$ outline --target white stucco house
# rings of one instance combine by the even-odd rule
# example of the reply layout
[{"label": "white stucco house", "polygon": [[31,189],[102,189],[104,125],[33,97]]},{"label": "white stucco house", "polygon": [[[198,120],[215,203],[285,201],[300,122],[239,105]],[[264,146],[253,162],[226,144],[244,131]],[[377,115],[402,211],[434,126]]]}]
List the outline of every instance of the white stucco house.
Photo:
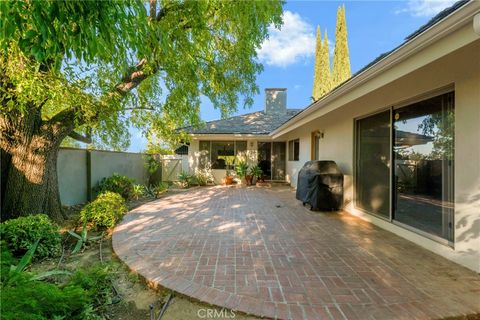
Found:
[{"label": "white stucco house", "polygon": [[334,160],[344,173],[344,210],[358,216],[470,269],[480,273],[480,1],[469,1],[458,3],[442,12],[407,38],[403,44],[378,58],[328,94],[304,109],[287,109],[287,89],[265,89],[265,110],[207,123],[202,129],[186,128],[191,135],[188,153],[191,172],[203,166],[205,161],[211,164],[216,181],[220,182],[238,154],[246,156],[250,164],[259,163],[269,179],[289,182],[292,187],[296,186],[298,172],[305,162],[311,160]]}]

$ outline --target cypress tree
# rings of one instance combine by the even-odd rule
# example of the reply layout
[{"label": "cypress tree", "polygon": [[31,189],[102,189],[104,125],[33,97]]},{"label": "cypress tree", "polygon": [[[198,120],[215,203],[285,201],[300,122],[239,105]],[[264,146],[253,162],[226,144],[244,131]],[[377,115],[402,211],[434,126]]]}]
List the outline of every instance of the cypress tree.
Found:
[{"label": "cypress tree", "polygon": [[322,42],[320,27],[317,26],[316,48],[315,55],[314,78],[312,97],[315,101],[319,99],[331,90],[331,79],[330,60],[329,56],[328,35],[325,29],[325,34],[324,39]]},{"label": "cypress tree", "polygon": [[321,74],[321,70],[320,66],[321,58],[322,46],[320,26],[317,25],[316,36],[315,58],[314,67],[314,75],[313,84],[312,97],[314,101],[318,100],[320,98],[321,94],[321,80],[320,82]]},{"label": "cypress tree", "polygon": [[345,5],[339,7],[337,11],[336,31],[335,36],[335,45],[333,63],[333,81],[332,86],[335,87],[350,78],[351,74],[349,54],[347,39],[347,31],[345,11]]},{"label": "cypress tree", "polygon": [[322,48],[321,67],[322,72],[321,75],[322,91],[321,89],[322,96],[328,93],[332,88],[332,78],[330,66],[330,58],[327,29],[325,30]]}]

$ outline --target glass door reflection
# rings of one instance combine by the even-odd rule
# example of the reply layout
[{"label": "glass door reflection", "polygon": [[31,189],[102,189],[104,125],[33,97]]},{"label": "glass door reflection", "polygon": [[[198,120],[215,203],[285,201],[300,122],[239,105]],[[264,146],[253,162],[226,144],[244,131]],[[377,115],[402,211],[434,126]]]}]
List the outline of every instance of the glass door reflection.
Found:
[{"label": "glass door reflection", "polygon": [[416,103],[393,111],[393,157],[394,161],[393,190],[394,220],[428,233],[449,240],[453,239],[452,223],[453,219],[453,181],[454,151],[454,97],[453,92]]}]

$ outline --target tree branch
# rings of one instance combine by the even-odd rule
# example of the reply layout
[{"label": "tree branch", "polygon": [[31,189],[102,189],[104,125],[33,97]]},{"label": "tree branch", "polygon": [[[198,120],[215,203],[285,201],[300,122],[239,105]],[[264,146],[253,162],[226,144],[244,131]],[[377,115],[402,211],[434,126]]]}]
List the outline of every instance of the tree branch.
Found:
[{"label": "tree branch", "polygon": [[125,108],[124,110],[128,111],[137,110],[145,110],[152,111],[156,110],[154,108],[144,107],[136,107],[132,108]]},{"label": "tree branch", "polygon": [[74,131],[72,131],[68,136],[76,140],[87,144],[91,144],[92,143],[91,132],[87,132],[87,134],[86,135],[82,135]]},{"label": "tree branch", "polygon": [[156,18],[156,8],[157,0],[150,0],[150,19],[153,20]]},{"label": "tree branch", "polygon": [[116,85],[115,89],[116,93],[121,94],[119,95],[124,96],[131,91],[137,87],[141,82],[147,78],[152,74],[156,73],[159,69],[158,67],[154,66],[151,73],[146,74],[143,69],[147,62],[146,59],[142,59],[136,66],[129,69],[122,79],[120,83]]}]

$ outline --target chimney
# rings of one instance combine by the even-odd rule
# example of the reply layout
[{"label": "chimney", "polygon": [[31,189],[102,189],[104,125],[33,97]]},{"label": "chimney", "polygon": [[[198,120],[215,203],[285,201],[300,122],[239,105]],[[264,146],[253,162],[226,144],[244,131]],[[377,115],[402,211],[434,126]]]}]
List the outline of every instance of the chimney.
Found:
[{"label": "chimney", "polygon": [[285,114],[287,109],[286,100],[287,102],[287,88],[265,88],[265,114]]}]

